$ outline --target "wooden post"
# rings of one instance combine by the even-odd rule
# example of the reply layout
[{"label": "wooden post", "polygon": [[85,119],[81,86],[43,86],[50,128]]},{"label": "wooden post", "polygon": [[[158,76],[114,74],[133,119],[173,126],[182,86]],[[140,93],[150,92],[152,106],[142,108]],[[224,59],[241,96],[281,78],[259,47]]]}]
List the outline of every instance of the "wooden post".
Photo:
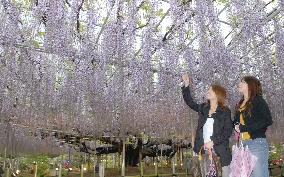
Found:
[{"label": "wooden post", "polygon": [[58,177],[61,177],[62,175],[62,165],[60,161],[59,168]]},{"label": "wooden post", "polygon": [[157,158],[154,163],[155,167],[155,175],[158,176],[158,165]]},{"label": "wooden post", "polygon": [[70,164],[71,162],[71,146],[69,146],[68,153],[68,160]]},{"label": "wooden post", "polygon": [[96,169],[97,161],[96,156],[95,154],[94,163],[93,169],[94,171],[94,177],[96,177]]},{"label": "wooden post", "polygon": [[139,157],[140,171],[140,176],[143,177],[144,173],[143,175],[143,163],[142,156],[142,152],[140,149],[139,153]]},{"label": "wooden post", "polygon": [[84,164],[81,164],[81,170],[80,177],[83,177],[84,175]]},{"label": "wooden post", "polygon": [[[190,121],[191,136],[191,145],[193,149],[194,143],[194,139],[195,139],[194,135],[193,120],[193,116],[192,111],[188,111],[190,112],[190,118],[191,116]],[[192,156],[195,156],[196,155],[194,151],[192,151]]]},{"label": "wooden post", "polygon": [[173,159],[172,162],[172,174],[175,174],[175,163]]},{"label": "wooden post", "polygon": [[108,168],[108,154],[106,154],[105,157],[105,167]]},{"label": "wooden post", "polygon": [[160,148],[161,154],[160,152],[160,157],[161,161],[160,159],[161,163],[161,168],[163,172],[163,156],[162,151],[163,153],[163,147],[161,143],[161,150]]},{"label": "wooden post", "polygon": [[175,174],[176,172],[176,154],[175,154],[173,159],[172,160],[172,173]]},{"label": "wooden post", "polygon": [[99,155],[101,154],[97,155],[97,162],[98,164],[101,163],[101,155]]},{"label": "wooden post", "polygon": [[182,168],[184,164],[183,160],[184,162],[183,155],[183,150],[184,149],[180,148],[180,164],[181,168]]},{"label": "wooden post", "polygon": [[5,171],[6,167],[7,155],[7,148],[5,146],[4,153],[4,161],[3,168]]},{"label": "wooden post", "polygon": [[35,170],[34,177],[37,177],[37,163],[35,163]]},{"label": "wooden post", "polygon": [[118,156],[118,167],[122,166],[121,165],[121,154],[119,152],[117,158]]},{"label": "wooden post", "polygon": [[121,172],[121,176],[124,177],[125,175],[125,153],[126,149],[125,145],[126,147],[125,143],[125,139],[123,139],[123,143],[122,156],[122,161]]},{"label": "wooden post", "polygon": [[116,163],[115,158],[115,154],[113,152],[112,157],[112,163],[113,161],[112,166],[113,170],[115,167],[115,161]]},{"label": "wooden post", "polygon": [[90,154],[88,154],[87,165],[87,170],[88,172],[91,168],[91,158]]},{"label": "wooden post", "polygon": [[104,177],[105,170],[104,163],[100,163],[99,166],[99,177]]},{"label": "wooden post", "polygon": [[[94,170],[93,168],[94,172],[94,177],[96,177],[96,165],[98,164],[98,160],[97,156],[98,155],[94,155],[94,168],[93,166]],[[97,141],[96,140],[94,146],[95,150],[95,154],[96,154],[97,150],[96,152],[97,145]]]},{"label": "wooden post", "polygon": [[10,168],[8,166],[6,169],[6,177],[10,177]]},{"label": "wooden post", "polygon": [[62,177],[62,166],[63,158],[64,158],[62,153],[61,158],[61,160],[59,164],[59,166],[58,177]]}]

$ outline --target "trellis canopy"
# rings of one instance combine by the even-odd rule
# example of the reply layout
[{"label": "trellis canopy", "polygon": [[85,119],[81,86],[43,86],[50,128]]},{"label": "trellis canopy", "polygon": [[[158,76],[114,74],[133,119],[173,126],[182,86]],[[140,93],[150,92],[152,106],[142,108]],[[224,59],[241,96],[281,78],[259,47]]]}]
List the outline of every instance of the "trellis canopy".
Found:
[{"label": "trellis canopy", "polygon": [[228,106],[232,109],[241,96],[237,93],[237,85],[243,75],[252,75],[258,77],[263,84],[264,96],[270,106],[275,124],[269,132],[270,137],[280,137],[284,124],[283,89],[284,57],[284,0],[253,0],[247,1],[237,0],[44,0],[0,0],[0,74],[1,132],[2,140],[7,142],[8,132],[12,132],[18,140],[26,138],[39,129],[49,132],[53,130],[76,135],[100,137],[107,133],[117,137],[123,137],[130,134],[137,135],[143,132],[151,137],[168,138],[178,137],[184,139],[189,138],[196,122],[196,115],[187,108],[183,101],[179,84],[181,75],[188,72],[193,80],[192,90],[198,103],[204,101],[204,95],[209,85],[214,82],[222,83],[229,92]]}]

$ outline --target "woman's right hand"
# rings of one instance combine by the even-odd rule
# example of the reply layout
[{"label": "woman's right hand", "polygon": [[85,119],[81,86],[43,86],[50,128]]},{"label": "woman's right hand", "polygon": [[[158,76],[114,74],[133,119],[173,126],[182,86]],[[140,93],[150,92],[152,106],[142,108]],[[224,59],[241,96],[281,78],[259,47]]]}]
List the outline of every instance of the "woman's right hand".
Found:
[{"label": "woman's right hand", "polygon": [[189,75],[188,74],[184,74],[182,77],[182,81],[183,81],[185,87],[189,86],[190,78],[189,80]]}]

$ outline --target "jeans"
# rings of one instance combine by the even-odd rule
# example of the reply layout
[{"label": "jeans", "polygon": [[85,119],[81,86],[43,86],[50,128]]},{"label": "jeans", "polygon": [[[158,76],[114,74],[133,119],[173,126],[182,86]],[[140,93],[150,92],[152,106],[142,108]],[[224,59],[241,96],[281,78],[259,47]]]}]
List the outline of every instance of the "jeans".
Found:
[{"label": "jeans", "polygon": [[255,138],[257,139],[243,140],[242,142],[244,147],[248,146],[248,148],[253,155],[257,157],[257,160],[254,168],[252,173],[250,177],[269,177],[268,164],[268,150],[269,152],[268,144],[266,138]]},{"label": "jeans", "polygon": [[230,171],[230,166],[226,166],[222,167],[222,177],[229,177]]}]

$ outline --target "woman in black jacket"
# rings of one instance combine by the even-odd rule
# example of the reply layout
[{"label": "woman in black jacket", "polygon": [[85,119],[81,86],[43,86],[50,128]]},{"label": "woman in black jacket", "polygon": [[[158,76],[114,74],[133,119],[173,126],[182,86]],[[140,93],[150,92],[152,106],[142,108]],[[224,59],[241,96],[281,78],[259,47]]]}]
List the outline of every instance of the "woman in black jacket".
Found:
[{"label": "woman in black jacket", "polygon": [[240,139],[245,147],[247,145],[251,153],[257,157],[257,161],[252,173],[250,177],[269,177],[268,164],[268,145],[265,133],[268,126],[272,125],[272,119],[270,111],[268,106],[266,102],[262,96],[262,89],[260,81],[256,78],[251,76],[245,76],[239,84],[239,91],[242,95],[241,99],[237,105],[236,113],[234,120],[235,126],[235,130],[240,133]]},{"label": "woman in black jacket", "polygon": [[192,109],[197,112],[199,116],[194,145],[193,151],[198,154],[204,146],[207,150],[211,150],[213,148],[214,151],[220,158],[222,169],[222,177],[228,177],[230,169],[229,168],[232,159],[231,152],[229,146],[229,139],[231,135],[233,129],[231,117],[231,112],[229,108],[225,106],[226,93],[225,89],[221,86],[216,84],[211,85],[207,93],[207,103],[197,104],[193,99],[190,92],[189,85],[189,77],[186,73],[182,78],[184,86],[182,88],[183,97],[187,105]]}]

